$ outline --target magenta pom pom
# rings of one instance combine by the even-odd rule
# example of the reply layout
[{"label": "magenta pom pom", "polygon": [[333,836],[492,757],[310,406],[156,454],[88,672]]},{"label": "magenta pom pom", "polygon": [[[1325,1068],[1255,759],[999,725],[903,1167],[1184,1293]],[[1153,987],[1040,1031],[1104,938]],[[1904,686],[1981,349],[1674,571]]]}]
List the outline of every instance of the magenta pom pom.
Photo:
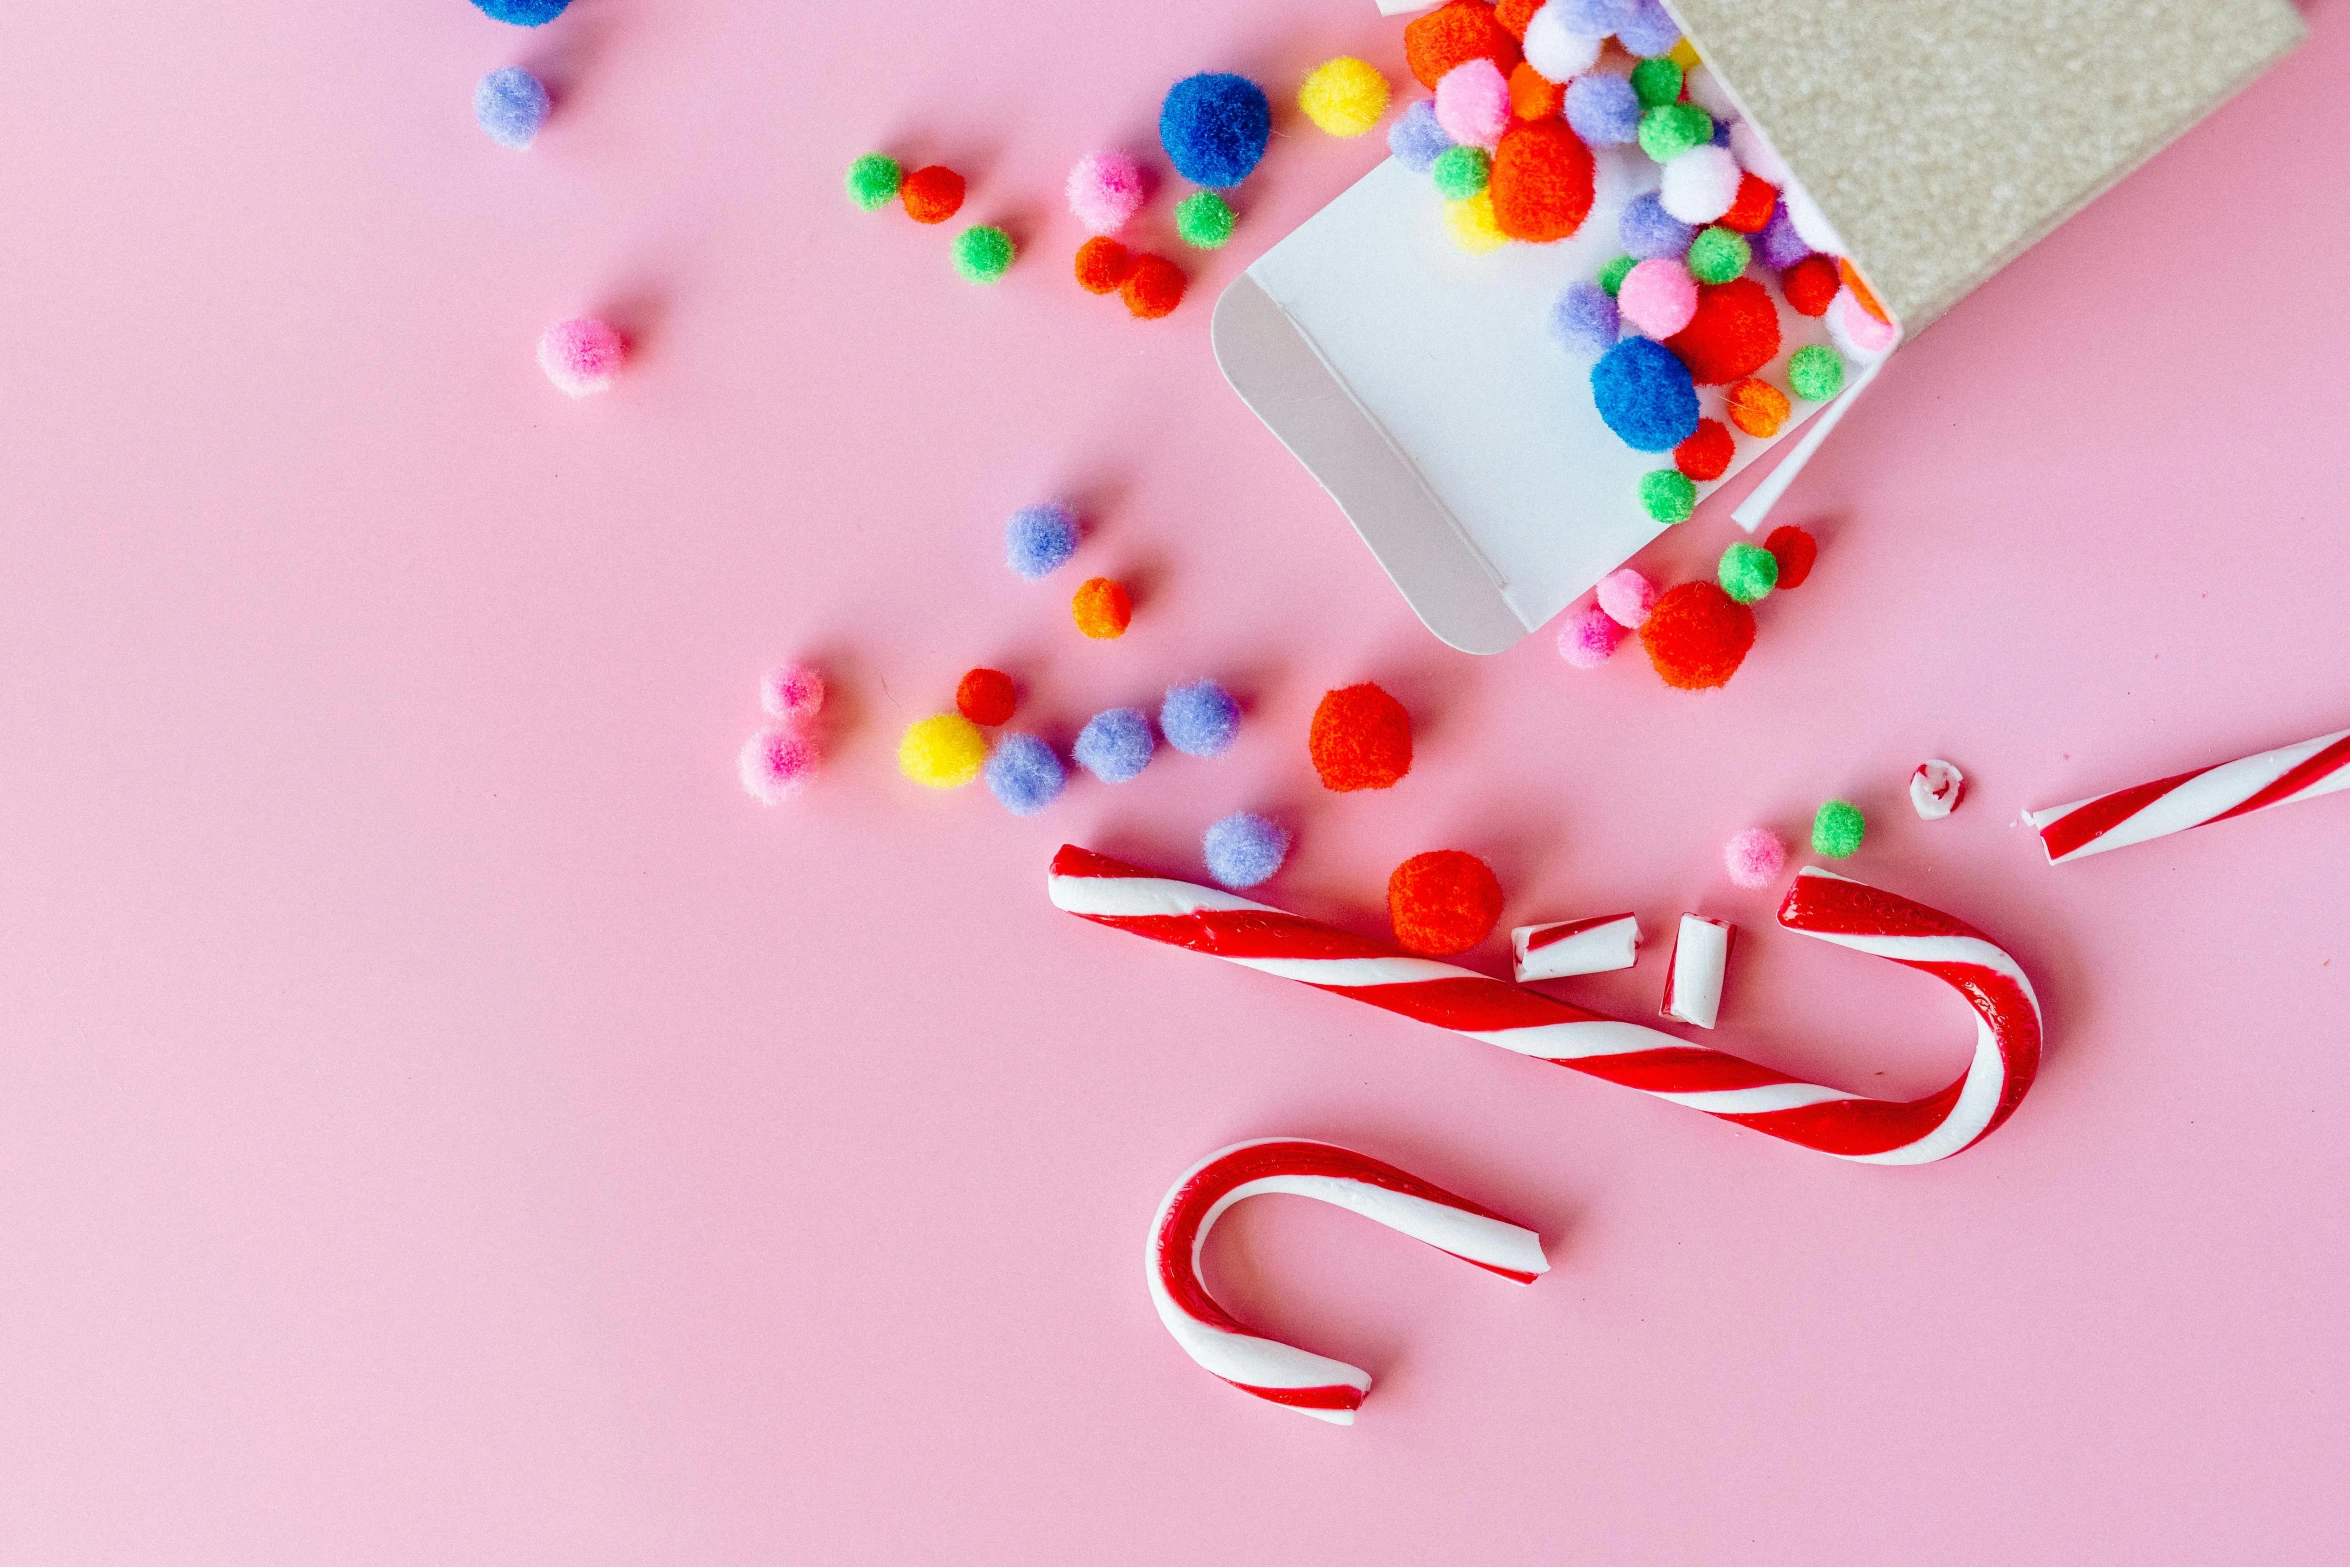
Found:
[{"label": "magenta pom pom", "polygon": [[1594,668],[1606,662],[1626,633],[1625,628],[1597,606],[1588,606],[1568,616],[1557,635],[1557,649],[1562,659],[1576,668]]},{"label": "magenta pom pom", "polygon": [[1597,603],[1604,612],[1626,629],[1637,630],[1644,624],[1659,596],[1659,590],[1655,583],[1633,568],[1624,567],[1602,579],[1596,590]]},{"label": "magenta pom pom", "polygon": [[1780,874],[1786,862],[1787,848],[1783,841],[1769,830],[1757,827],[1742,831],[1729,840],[1724,851],[1725,868],[1731,882],[1743,888],[1758,889],[1770,886]]},{"label": "magenta pom pom", "polygon": [[822,707],[826,692],[822,676],[816,669],[802,664],[787,664],[770,671],[761,682],[761,702],[764,711],[772,717],[793,722],[804,722],[814,717]]},{"label": "magenta pom pom", "polygon": [[1128,155],[1116,152],[1090,152],[1079,159],[1066,180],[1066,199],[1071,212],[1091,234],[1116,235],[1143,206],[1148,194],[1147,176],[1139,163]]},{"label": "magenta pom pom", "polygon": [[1490,58],[1476,57],[1456,66],[1437,84],[1436,114],[1440,127],[1458,143],[1493,150],[1512,119],[1511,100],[1506,77]]},{"label": "magenta pom pom", "polygon": [[612,326],[595,318],[581,317],[557,323],[546,330],[538,346],[538,362],[551,381],[563,392],[576,398],[606,391],[615,383],[626,358],[626,342]]},{"label": "magenta pom pom", "polygon": [[1661,340],[1679,333],[1694,318],[1698,301],[1697,284],[1682,261],[1660,258],[1641,261],[1627,274],[1618,291],[1617,304],[1622,319],[1648,337]]},{"label": "magenta pom pom", "polygon": [[745,791],[763,804],[772,805],[801,790],[814,778],[820,757],[815,743],[802,732],[772,728],[755,735],[746,743],[739,757],[740,778]]}]

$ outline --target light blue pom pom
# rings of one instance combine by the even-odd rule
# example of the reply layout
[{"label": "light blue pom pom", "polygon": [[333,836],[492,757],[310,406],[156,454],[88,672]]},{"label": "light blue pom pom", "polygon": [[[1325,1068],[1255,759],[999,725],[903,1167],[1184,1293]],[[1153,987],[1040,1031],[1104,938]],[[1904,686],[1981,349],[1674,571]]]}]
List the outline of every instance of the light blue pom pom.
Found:
[{"label": "light blue pom pom", "polygon": [[1570,284],[1555,299],[1545,323],[1554,341],[1570,352],[1594,358],[1604,353],[1618,341],[1621,328],[1617,303],[1595,282],[1581,281]]},{"label": "light blue pom pom", "polygon": [[1105,783],[1122,783],[1136,777],[1150,761],[1156,746],[1148,717],[1136,708],[1114,708],[1095,715],[1081,730],[1072,750],[1076,761]]},{"label": "light blue pom pom", "polygon": [[1624,76],[1601,72],[1576,77],[1568,86],[1563,110],[1571,126],[1587,144],[1594,147],[1622,145],[1636,141],[1642,108],[1636,91]]},{"label": "light blue pom pom", "polygon": [[1160,712],[1160,729],[1169,744],[1187,756],[1218,757],[1232,745],[1240,723],[1240,707],[1225,689],[1210,679],[1170,688]]},{"label": "light blue pom pom", "polygon": [[479,125],[492,140],[507,148],[520,149],[530,147],[550,112],[550,97],[544,85],[533,73],[519,66],[507,66],[488,73],[478,84],[473,105]]},{"label": "light blue pom pom", "polygon": [[1006,525],[1007,564],[1016,574],[1030,581],[1040,580],[1067,562],[1077,547],[1079,535],[1078,517],[1069,507],[1055,502],[1025,506],[1011,516]]},{"label": "light blue pom pom", "polygon": [[1619,220],[1619,241],[1625,252],[1639,259],[1680,259],[1685,256],[1696,234],[1696,228],[1675,218],[1664,209],[1657,193],[1649,192],[1635,198],[1624,208]]},{"label": "light blue pom pom", "polygon": [[1682,36],[1679,26],[1658,0],[1637,0],[1630,17],[1615,30],[1616,39],[1630,53],[1643,57],[1654,57],[1667,54]]},{"label": "light blue pom pom", "polygon": [[1204,857],[1211,876],[1221,885],[1234,889],[1253,887],[1270,878],[1282,866],[1291,842],[1290,833],[1265,817],[1239,811],[1209,826],[1203,838]]},{"label": "light blue pom pom", "polygon": [[1411,104],[1389,129],[1388,142],[1390,153],[1414,174],[1427,174],[1438,156],[1455,144],[1437,120],[1432,99],[1420,99]]},{"label": "light blue pom pom", "polygon": [[1049,745],[1029,733],[1008,733],[1001,736],[985,767],[985,780],[993,796],[1011,813],[1024,817],[1039,813],[1062,793],[1067,777],[1062,763]]}]

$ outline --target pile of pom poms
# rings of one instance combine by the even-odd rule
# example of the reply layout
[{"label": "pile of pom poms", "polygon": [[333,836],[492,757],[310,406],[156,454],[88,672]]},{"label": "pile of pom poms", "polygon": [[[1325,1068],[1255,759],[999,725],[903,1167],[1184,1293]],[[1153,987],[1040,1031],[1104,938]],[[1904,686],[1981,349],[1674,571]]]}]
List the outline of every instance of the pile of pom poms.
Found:
[{"label": "pile of pom poms", "polygon": [[[966,201],[966,181],[959,172],[938,164],[906,172],[895,158],[875,151],[860,156],[850,164],[843,183],[851,203],[863,211],[877,211],[896,200],[908,217],[923,225],[940,225],[955,217]],[[950,244],[950,259],[959,276],[978,285],[1000,281],[1017,258],[1017,246],[1007,231],[996,225],[975,225],[959,231]]]},{"label": "pile of pom poms", "polygon": [[739,777],[745,792],[770,807],[803,790],[814,778],[822,758],[813,725],[823,706],[827,689],[821,672],[809,664],[792,662],[773,669],[760,681],[760,706],[773,723],[752,736],[743,747],[738,760]]},{"label": "pile of pom poms", "polygon": [[[1081,156],[1066,179],[1065,194],[1069,209],[1090,236],[1075,253],[1072,272],[1083,291],[1098,295],[1118,294],[1136,319],[1159,319],[1175,310],[1187,286],[1182,270],[1161,256],[1133,251],[1116,238],[1149,201],[1151,178],[1138,160],[1122,152],[1098,151]],[[1232,213],[1221,197],[1202,191],[1177,206],[1177,228],[1186,243],[1214,248],[1230,236]]]},{"label": "pile of pom poms", "polygon": [[1817,544],[1806,530],[1787,525],[1774,530],[1762,546],[1737,541],[1724,550],[1713,581],[1684,583],[1660,594],[1656,584],[1632,567],[1622,568],[1601,581],[1590,603],[1568,611],[1555,638],[1559,657],[1574,668],[1595,668],[1607,661],[1627,635],[1636,632],[1657,673],[1669,686],[1691,690],[1713,689],[1728,682],[1751,649],[1757,630],[1751,607],[1777,589],[1794,589],[1809,577],[1817,554]]}]

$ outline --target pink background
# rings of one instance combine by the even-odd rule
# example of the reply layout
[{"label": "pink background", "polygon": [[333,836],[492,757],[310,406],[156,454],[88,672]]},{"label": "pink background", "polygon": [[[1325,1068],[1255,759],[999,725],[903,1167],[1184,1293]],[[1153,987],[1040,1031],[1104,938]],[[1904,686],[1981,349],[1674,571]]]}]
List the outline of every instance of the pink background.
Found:
[{"label": "pink background", "polygon": [[[1762,607],[1759,650],[1724,694],[1667,693],[1635,654],[1580,675],[1537,638],[1490,662],[1449,654],[1419,629],[1327,501],[1221,384],[1205,340],[1213,293],[1381,154],[1283,119],[1239,232],[1161,324],[1074,290],[1060,176],[1091,145],[1144,149],[1164,86],[1194,68],[1244,68],[1280,89],[1342,50],[1400,68],[1400,29],[1362,1],[835,8],[595,0],[526,35],[461,4],[17,6],[0,30],[5,555],[0,574],[0,1561],[51,1564],[1243,1561],[1941,1562],[2342,1560],[2350,1160],[2334,1111],[2350,1094],[2350,799],[2322,802],[2051,872],[2016,813],[2348,724],[2341,504],[2350,8],[2318,0],[2311,45],[1907,350],[1789,498],[1825,546],[1811,586]],[[1871,813],[1857,870],[2010,940],[2049,1004],[2054,1050],[2028,1104],[1986,1147],[1926,1170],[1861,1169],[1304,990],[1081,925],[1047,907],[1043,868],[1065,839],[1188,873],[1203,825],[1235,807],[1276,809],[1301,832],[1279,902],[1369,932],[1394,862],[1439,845],[1485,854],[1510,892],[1505,923],[1635,907],[1652,929],[1695,907],[1743,927],[1722,1042],[1879,1092],[1929,1089],[1965,1058],[1965,1013],[1924,980],[1770,931],[1772,898],[1722,881],[1718,845],[1757,820],[1793,833],[1833,794]],[[1254,1404],[1187,1363],[1153,1318],[1139,1268],[1147,1219],[1174,1174],[1228,1140],[1319,1135],[1395,1160],[1540,1228],[1555,1272],[1523,1293],[1344,1215],[1286,1198],[1241,1209],[1209,1259],[1236,1311],[1379,1376],[1351,1432]],[[1014,670],[1045,733],[1202,673],[1246,693],[1250,724],[1221,762],[1167,756],[1120,790],[1085,781],[1034,821],[895,777],[894,736],[980,661]],[[845,205],[840,170],[872,145],[970,174],[969,219],[1008,222],[1026,259],[992,292],[954,280],[944,233]],[[798,653],[835,674],[820,788],[768,812],[732,776],[763,666]],[[1317,694],[1371,676],[1414,710],[1421,762],[1389,796],[1323,796],[1301,752]],[[530,362],[538,329],[583,307],[610,311],[642,345],[620,391],[573,405]],[[1079,570],[1031,588],[999,566],[1001,517],[1060,491],[1092,519]],[[536,150],[506,153],[470,123],[474,79],[515,59],[546,67],[562,102]],[[1096,570],[1136,584],[1135,630],[1116,645],[1076,637],[1066,594]],[[1929,753],[1976,779],[1956,819],[1920,824],[1899,791]],[[1689,576],[1735,535],[1719,501],[1643,559]],[[1662,945],[1575,993],[1644,1016],[1665,966]]]}]

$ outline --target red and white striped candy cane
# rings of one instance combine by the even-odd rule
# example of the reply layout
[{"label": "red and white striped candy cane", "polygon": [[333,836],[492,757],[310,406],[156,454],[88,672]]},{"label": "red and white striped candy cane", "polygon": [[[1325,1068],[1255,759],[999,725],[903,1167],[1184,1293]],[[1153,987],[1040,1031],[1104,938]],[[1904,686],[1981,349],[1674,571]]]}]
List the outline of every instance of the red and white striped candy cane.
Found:
[{"label": "red and white striped candy cane", "polygon": [[1245,1392],[1333,1423],[1350,1425],[1373,1380],[1358,1367],[1250,1333],[1206,1292],[1199,1267],[1210,1230],[1226,1210],[1247,1197],[1278,1193],[1310,1197],[1338,1205],[1523,1285],[1549,1270],[1538,1235],[1402,1170],[1339,1146],[1298,1139],[1262,1139],[1227,1147],[1187,1171],[1164,1198],[1152,1225],[1145,1258],[1150,1295],[1167,1330],[1197,1364]]},{"label": "red and white striped candy cane", "polygon": [[2023,1098],[2038,1071],[2042,1016],[2029,980],[2009,953],[1956,919],[1895,895],[1810,867],[1798,877],[1777,916],[1788,930],[1919,969],[1958,990],[1977,1015],[1978,1045],[1965,1075],[1932,1096],[1905,1102],[1879,1100],[1804,1081],[1660,1030],[1619,1020],[1453,965],[1400,954],[1395,949],[1215,889],[1157,876],[1074,846],[1064,846],[1053,861],[1049,890],[1056,906],[1090,920],[1294,980],[1641,1091],[1840,1158],[1884,1164],[1922,1164],[1961,1152],[2001,1124]]},{"label": "red and white striped candy cane", "polygon": [[2058,807],[2024,813],[2039,836],[2051,864],[2058,864],[2277,806],[2350,788],[2350,729],[2291,746]]}]

